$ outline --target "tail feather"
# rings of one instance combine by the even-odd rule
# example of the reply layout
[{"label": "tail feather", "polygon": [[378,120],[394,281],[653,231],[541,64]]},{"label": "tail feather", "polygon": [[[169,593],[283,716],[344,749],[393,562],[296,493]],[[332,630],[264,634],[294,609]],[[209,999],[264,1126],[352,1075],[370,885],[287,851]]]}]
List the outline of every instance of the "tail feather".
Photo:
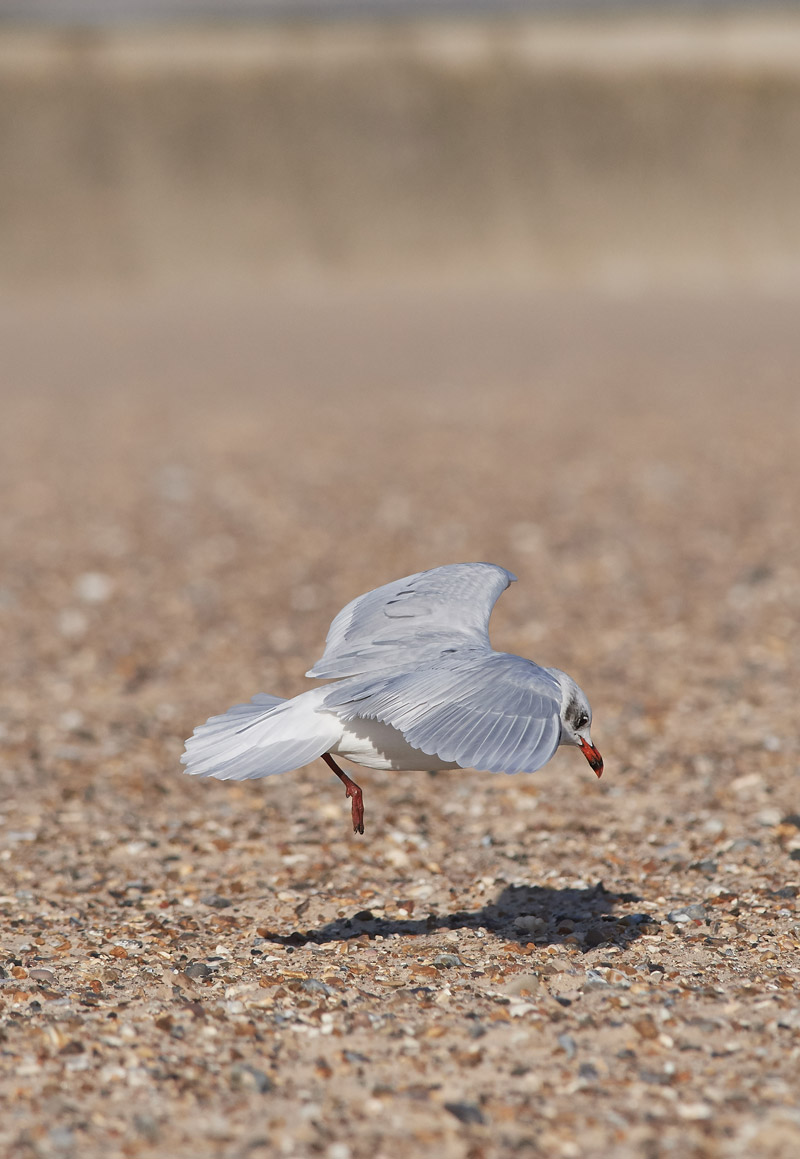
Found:
[{"label": "tail feather", "polygon": [[286,700],[265,694],[257,694],[250,703],[235,705],[224,714],[212,717],[204,724],[197,727],[186,743],[182,761],[189,775],[228,780],[256,779],[293,770],[322,755],[338,738],[342,727],[330,713],[318,713],[308,698],[318,699],[315,689],[292,700]]}]

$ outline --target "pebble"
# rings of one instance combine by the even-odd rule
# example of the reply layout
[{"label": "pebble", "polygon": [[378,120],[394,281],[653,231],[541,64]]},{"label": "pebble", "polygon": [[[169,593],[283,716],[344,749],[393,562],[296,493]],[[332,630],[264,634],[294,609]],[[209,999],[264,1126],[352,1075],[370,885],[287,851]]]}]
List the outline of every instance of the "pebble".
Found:
[{"label": "pebble", "polygon": [[444,1104],[446,1110],[448,1111],[463,1124],[472,1125],[481,1125],[485,1123],[485,1119],[481,1110],[475,1103],[465,1102],[448,1102]]},{"label": "pebble", "polygon": [[441,953],[434,958],[433,965],[440,969],[445,969],[465,965],[458,955],[451,953]]},{"label": "pebble", "polygon": [[54,983],[56,979],[54,974],[51,970],[44,968],[34,968],[29,971],[29,977],[33,980],[50,983]]},{"label": "pebble", "polygon": [[595,969],[587,969],[586,974],[586,980],[585,989],[604,988],[609,986],[608,978],[602,973]]},{"label": "pebble", "polygon": [[620,918],[620,923],[625,926],[638,926],[652,921],[651,915],[644,913],[637,912],[635,913],[625,915]]},{"label": "pebble", "polygon": [[301,982],[300,990],[310,993],[319,993],[328,996],[332,995],[334,992],[332,988],[317,979],[306,979]]},{"label": "pebble", "polygon": [[706,919],[706,909],[701,903],[695,903],[670,911],[667,915],[667,920],[676,924],[681,924],[696,920],[703,921]]},{"label": "pebble", "polygon": [[204,896],[200,899],[201,903],[210,907],[222,909],[230,907],[232,903],[230,900],[218,894],[213,893]]},{"label": "pebble", "polygon": [[204,980],[208,978],[212,975],[212,969],[204,963],[200,962],[195,962],[186,966],[183,972],[191,979]]}]

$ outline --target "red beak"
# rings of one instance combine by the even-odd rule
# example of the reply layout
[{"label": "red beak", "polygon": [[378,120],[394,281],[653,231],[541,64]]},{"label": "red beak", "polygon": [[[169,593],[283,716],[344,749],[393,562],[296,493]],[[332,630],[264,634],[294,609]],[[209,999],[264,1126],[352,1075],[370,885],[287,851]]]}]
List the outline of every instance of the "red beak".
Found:
[{"label": "red beak", "polygon": [[585,757],[598,778],[602,776],[604,766],[602,757],[597,749],[584,739],[581,739],[580,746]]}]

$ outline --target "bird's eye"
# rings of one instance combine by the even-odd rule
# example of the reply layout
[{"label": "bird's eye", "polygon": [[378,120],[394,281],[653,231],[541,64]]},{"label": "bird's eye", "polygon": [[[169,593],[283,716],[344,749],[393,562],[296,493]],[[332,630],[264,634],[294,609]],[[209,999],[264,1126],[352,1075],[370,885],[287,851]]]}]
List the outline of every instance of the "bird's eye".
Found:
[{"label": "bird's eye", "polygon": [[589,722],[588,716],[584,713],[580,711],[574,719],[574,728],[578,731],[584,728]]}]

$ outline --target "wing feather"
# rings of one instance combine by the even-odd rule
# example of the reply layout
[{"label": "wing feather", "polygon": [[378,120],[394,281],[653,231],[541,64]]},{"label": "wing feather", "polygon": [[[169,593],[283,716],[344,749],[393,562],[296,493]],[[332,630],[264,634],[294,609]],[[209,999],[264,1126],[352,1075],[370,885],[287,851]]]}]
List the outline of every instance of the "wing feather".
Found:
[{"label": "wing feather", "polygon": [[535,771],[548,761],[558,746],[561,737],[560,688],[553,674],[520,657],[475,649],[441,657],[421,670],[350,679],[329,687],[322,706],[344,720],[375,719],[396,727],[413,747],[446,761],[493,772]]},{"label": "wing feather", "polygon": [[306,674],[311,677],[341,678],[393,668],[417,666],[464,647],[489,649],[488,624],[493,606],[500,595],[517,577],[503,568],[487,562],[447,565],[411,575],[382,586],[351,601],[334,619],[329,630],[324,655]]}]

